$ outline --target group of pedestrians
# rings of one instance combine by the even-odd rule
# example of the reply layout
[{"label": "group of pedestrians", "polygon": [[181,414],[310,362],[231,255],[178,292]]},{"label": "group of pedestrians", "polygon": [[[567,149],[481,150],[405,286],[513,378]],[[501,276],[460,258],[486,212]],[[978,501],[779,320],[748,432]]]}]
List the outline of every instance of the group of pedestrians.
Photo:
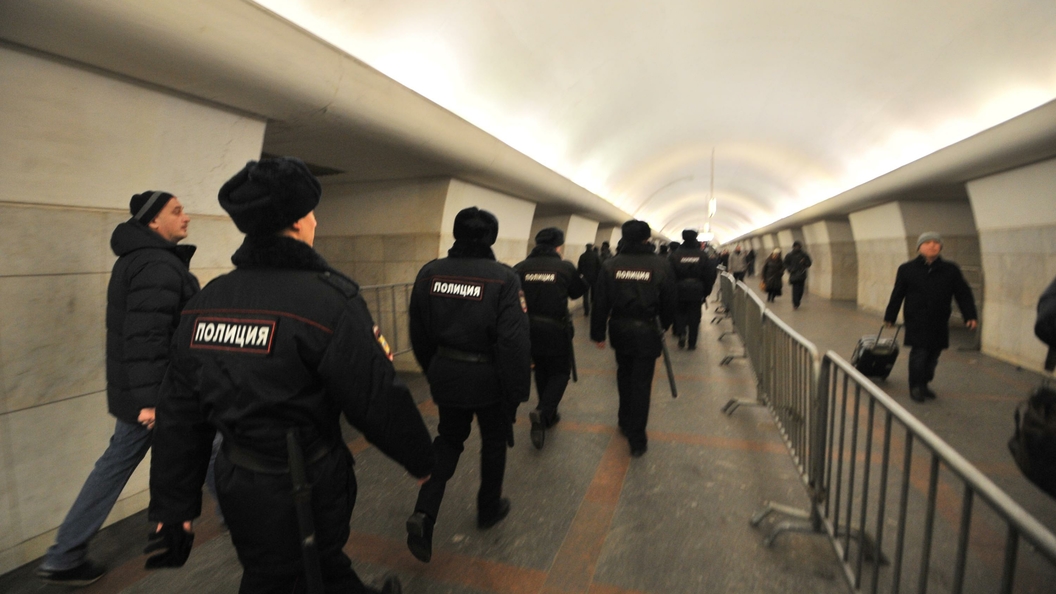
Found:
[{"label": "group of pedestrians", "polygon": [[[575,366],[569,300],[583,297],[592,340],[599,349],[611,342],[617,363],[618,425],[634,458],[646,453],[652,378],[665,331],[673,326],[681,348],[696,349],[702,306],[715,283],[717,262],[689,229],[665,258],[655,254],[648,223],[627,220],[616,255],[588,248],[576,267],[563,259],[564,233],[558,228],[541,229],[527,258],[512,268],[497,262],[492,249],[500,228],[496,216],[473,206],[457,213],[449,254],[423,265],[414,283],[409,308],[411,343],[440,414],[436,437],[431,437],[408,388],[397,379],[390,352],[354,282],[333,268],[313,249],[321,186],[301,160],[285,157],[250,162],[219,189],[219,202],[246,238],[231,258],[236,268],[201,289],[188,267],[195,247],[178,245],[187,235],[189,220],[176,196],[156,190],[132,196],[129,220],[116,227],[111,243],[117,257],[108,292],[107,380],[109,410],[117,419],[113,438],[82,489],[37,572],[42,580],[68,585],[89,585],[106,571],[87,558],[87,548],[131,474],[153,445],[148,516],[154,528],[148,546],[148,568],[183,566],[189,556],[206,476],[215,476],[215,494],[243,569],[240,592],[401,591],[399,581],[389,577],[380,591],[363,585],[343,551],[357,492],[352,456],[341,440],[340,415],[420,483],[419,495],[406,525],[408,550],[423,563],[432,558],[432,536],[449,479],[453,476],[475,418],[481,435],[481,478],[476,507],[478,528],[489,529],[508,515],[512,504],[501,492],[519,404],[528,401],[533,362],[539,403],[529,414],[532,446],[543,448],[547,431],[560,421],[559,406]],[[925,234],[918,243],[920,257],[900,267],[885,320],[892,324],[904,299],[913,399],[924,400],[941,350],[947,346],[950,298],[955,296],[970,328],[975,326],[974,302],[957,266],[940,259],[941,237]],[[764,283],[777,267],[788,271],[797,308],[810,259],[797,242],[784,260],[775,252],[763,266]],[[728,261],[740,269],[744,260],[738,247]]]},{"label": "group of pedestrians", "polygon": [[481,436],[481,481],[477,497],[477,527],[486,530],[508,516],[512,503],[501,492],[518,406],[528,400],[533,362],[540,403],[529,414],[533,446],[542,448],[574,368],[569,301],[592,293],[591,338],[600,348],[610,339],[617,358],[618,422],[634,457],[645,453],[651,382],[662,334],[676,319],[676,276],[669,261],[653,254],[648,223],[628,221],[616,256],[603,244],[589,279],[563,258],[564,233],[555,228],[541,230],[530,256],[513,268],[497,262],[492,250],[499,224],[492,213],[473,207],[459,212],[454,221],[454,243],[447,256],[425,264],[416,277],[409,308],[412,349],[425,374],[440,416],[436,436],[432,438],[408,389],[396,376],[392,356],[354,281],[333,268],[313,249],[321,184],[300,160],[282,157],[250,162],[218,191],[219,202],[246,238],[231,258],[236,268],[202,289],[188,267],[195,247],[178,245],[187,235],[189,220],[176,196],[156,190],[135,195],[130,202],[130,219],[115,228],[112,245],[117,256],[109,290],[107,367],[109,408],[118,420],[111,443],[90,476],[37,572],[44,581],[71,586],[88,585],[107,571],[87,558],[88,546],[136,466],[151,447],[148,568],[180,567],[188,560],[194,538],[192,521],[201,514],[203,482],[215,475],[215,495],[243,570],[240,592],[401,592],[400,581],[389,577],[379,590],[362,584],[344,551],[357,490],[351,454],[341,439],[340,415],[419,482],[419,496],[406,523],[408,548],[421,561],[431,560],[433,528],[475,417]]}]

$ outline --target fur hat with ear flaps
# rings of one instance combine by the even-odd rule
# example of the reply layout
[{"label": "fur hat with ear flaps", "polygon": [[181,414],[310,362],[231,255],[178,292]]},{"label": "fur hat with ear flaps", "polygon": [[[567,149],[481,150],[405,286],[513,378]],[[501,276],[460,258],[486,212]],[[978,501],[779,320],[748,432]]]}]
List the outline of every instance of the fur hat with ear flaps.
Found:
[{"label": "fur hat with ear flaps", "polygon": [[651,229],[647,222],[639,220],[631,220],[626,222],[622,226],[622,230],[623,240],[629,243],[640,243],[648,240],[651,236]]},{"label": "fur hat with ear flaps", "polygon": [[273,234],[290,226],[314,210],[320,200],[321,184],[301,160],[291,157],[277,157],[248,162],[244,168],[224,184],[219,192],[219,203],[226,210],[240,231],[253,236]]},{"label": "fur hat with ear flaps", "polygon": [[494,244],[496,240],[499,226],[498,219],[490,212],[474,207],[470,207],[460,211],[455,217],[453,233],[456,241],[474,243],[489,247]]}]

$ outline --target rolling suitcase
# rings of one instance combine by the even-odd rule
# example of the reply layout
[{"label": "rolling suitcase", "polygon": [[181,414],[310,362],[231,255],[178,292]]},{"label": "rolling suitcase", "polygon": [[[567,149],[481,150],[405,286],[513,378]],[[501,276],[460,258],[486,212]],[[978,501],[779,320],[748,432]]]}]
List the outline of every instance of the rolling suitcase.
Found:
[{"label": "rolling suitcase", "polygon": [[890,338],[881,338],[884,327],[882,325],[877,335],[866,335],[859,340],[852,355],[851,363],[859,372],[868,377],[879,377],[886,380],[896,362],[899,352],[897,337],[902,326],[897,326],[894,336]]}]

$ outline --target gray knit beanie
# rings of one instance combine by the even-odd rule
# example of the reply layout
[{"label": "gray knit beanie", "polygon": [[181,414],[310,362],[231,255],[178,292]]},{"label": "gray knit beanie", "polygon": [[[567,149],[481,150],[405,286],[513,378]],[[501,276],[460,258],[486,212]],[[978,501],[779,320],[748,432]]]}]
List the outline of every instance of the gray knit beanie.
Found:
[{"label": "gray knit beanie", "polygon": [[919,249],[922,244],[928,241],[933,241],[938,242],[941,246],[943,242],[940,234],[936,232],[930,231],[921,234],[918,239],[917,244],[917,249]]}]

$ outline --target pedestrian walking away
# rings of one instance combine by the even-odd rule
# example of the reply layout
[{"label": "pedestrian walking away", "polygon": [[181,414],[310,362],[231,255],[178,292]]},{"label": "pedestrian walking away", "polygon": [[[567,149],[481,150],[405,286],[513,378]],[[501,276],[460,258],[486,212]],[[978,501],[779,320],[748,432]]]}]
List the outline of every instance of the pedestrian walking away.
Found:
[{"label": "pedestrian walking away", "polygon": [[767,293],[767,302],[774,302],[776,298],[782,294],[784,266],[781,256],[781,249],[775,248],[769,257],[765,260],[761,270],[761,289]]},{"label": "pedestrian walking away", "polygon": [[748,265],[747,255],[742,249],[740,245],[737,245],[732,253],[729,254],[728,269],[734,277],[735,281],[743,281],[747,273]]},{"label": "pedestrian walking away", "polygon": [[439,413],[438,434],[433,442],[437,460],[431,478],[421,486],[413,513],[407,521],[407,545],[414,557],[428,563],[432,554],[432,536],[449,478],[453,476],[475,416],[481,437],[480,486],[477,495],[477,524],[479,529],[489,529],[508,515],[512,504],[502,494],[507,445],[513,447],[513,426],[518,405],[528,400],[530,388],[530,348],[529,323],[520,279],[513,269],[496,261],[491,248],[497,237],[500,223],[491,212],[472,207],[460,211],[455,217],[453,233],[455,240],[446,257],[431,261],[419,271],[410,300],[410,334],[414,356],[425,373]]},{"label": "pedestrian walking away", "polygon": [[794,309],[799,309],[804,292],[805,284],[807,277],[807,270],[812,264],[812,260],[809,255],[802,249],[802,244],[798,241],[794,241],[791,251],[785,257],[784,262],[784,266],[789,275],[789,283],[792,289],[792,301]]},{"label": "pedestrian walking away", "polygon": [[672,255],[671,260],[677,284],[677,307],[674,332],[678,339],[678,348],[696,349],[701,317],[701,307],[711,293],[718,272],[714,263],[701,248],[696,231],[688,229],[682,232],[683,243]]},{"label": "pedestrian walking away", "polygon": [[622,224],[623,246],[619,254],[603,264],[597,287],[597,296],[591,318],[591,339],[599,349],[605,347],[606,330],[616,353],[618,394],[619,398],[618,425],[621,432],[628,440],[631,457],[640,457],[647,451],[647,428],[652,382],[656,361],[662,352],[661,333],[671,326],[675,316],[677,300],[674,273],[668,260],[655,255],[649,240],[652,231],[646,221],[632,220]]},{"label": "pedestrian walking away", "polygon": [[592,244],[586,244],[584,253],[579,258],[577,264],[577,269],[579,273],[584,279],[587,285],[587,292],[584,294],[582,303],[585,317],[589,317],[591,304],[593,299],[593,287],[597,280],[601,264],[601,260]]},{"label": "pedestrian walking away", "polygon": [[904,304],[903,316],[905,329],[904,344],[911,347],[909,358],[909,375],[910,397],[918,403],[937,396],[927,385],[932,381],[941,351],[949,347],[949,320],[951,316],[951,301],[955,299],[967,327],[973,331],[977,326],[977,314],[973,294],[956,263],[941,258],[942,238],[937,232],[926,232],[919,236],[917,244],[918,256],[898,267],[894,286],[884,316],[885,323],[893,327]]},{"label": "pedestrian walking away", "polygon": [[169,345],[184,306],[199,289],[199,283],[188,267],[196,247],[176,245],[188,236],[189,219],[177,197],[167,192],[148,191],[132,196],[130,203],[131,218],[116,227],[111,237],[111,247],[117,257],[108,286],[106,319],[107,337],[106,360],[108,409],[117,421],[109,445],[92,470],[58,531],[55,542],[48,550],[36,574],[44,582],[83,587],[95,581],[105,573],[105,568],[87,559],[88,544],[110,513],[129,478],[151,447],[160,387],[169,363]]},{"label": "pedestrian walking away", "polygon": [[587,289],[587,283],[571,263],[563,260],[564,233],[558,228],[545,228],[535,236],[536,245],[527,259],[513,266],[521,280],[526,302],[530,325],[531,356],[534,363],[534,372],[539,401],[537,407],[528,414],[531,423],[530,436],[534,447],[540,449],[544,446],[547,430],[560,420],[558,409],[570,378],[574,356],[572,341],[574,330],[568,308],[568,300],[583,297]]},{"label": "pedestrian walking away", "polygon": [[350,535],[349,524],[358,491],[352,454],[341,438],[340,414],[374,446],[420,480],[429,476],[435,462],[430,435],[407,387],[398,380],[385,341],[371,317],[357,284],[333,268],[313,249],[321,186],[302,161],[284,157],[251,161],[219,190],[219,203],[247,237],[231,258],[236,270],[212,280],[185,308],[173,344],[175,353],[159,404],[148,518],[158,524],[147,551],[159,551],[147,560],[147,569],[182,566],[191,552],[191,521],[200,514],[202,485],[215,432],[225,436],[216,464],[217,491],[233,545],[242,566],[240,593],[333,592],[401,592],[399,581],[391,576],[380,590],[363,585],[343,549]]}]

